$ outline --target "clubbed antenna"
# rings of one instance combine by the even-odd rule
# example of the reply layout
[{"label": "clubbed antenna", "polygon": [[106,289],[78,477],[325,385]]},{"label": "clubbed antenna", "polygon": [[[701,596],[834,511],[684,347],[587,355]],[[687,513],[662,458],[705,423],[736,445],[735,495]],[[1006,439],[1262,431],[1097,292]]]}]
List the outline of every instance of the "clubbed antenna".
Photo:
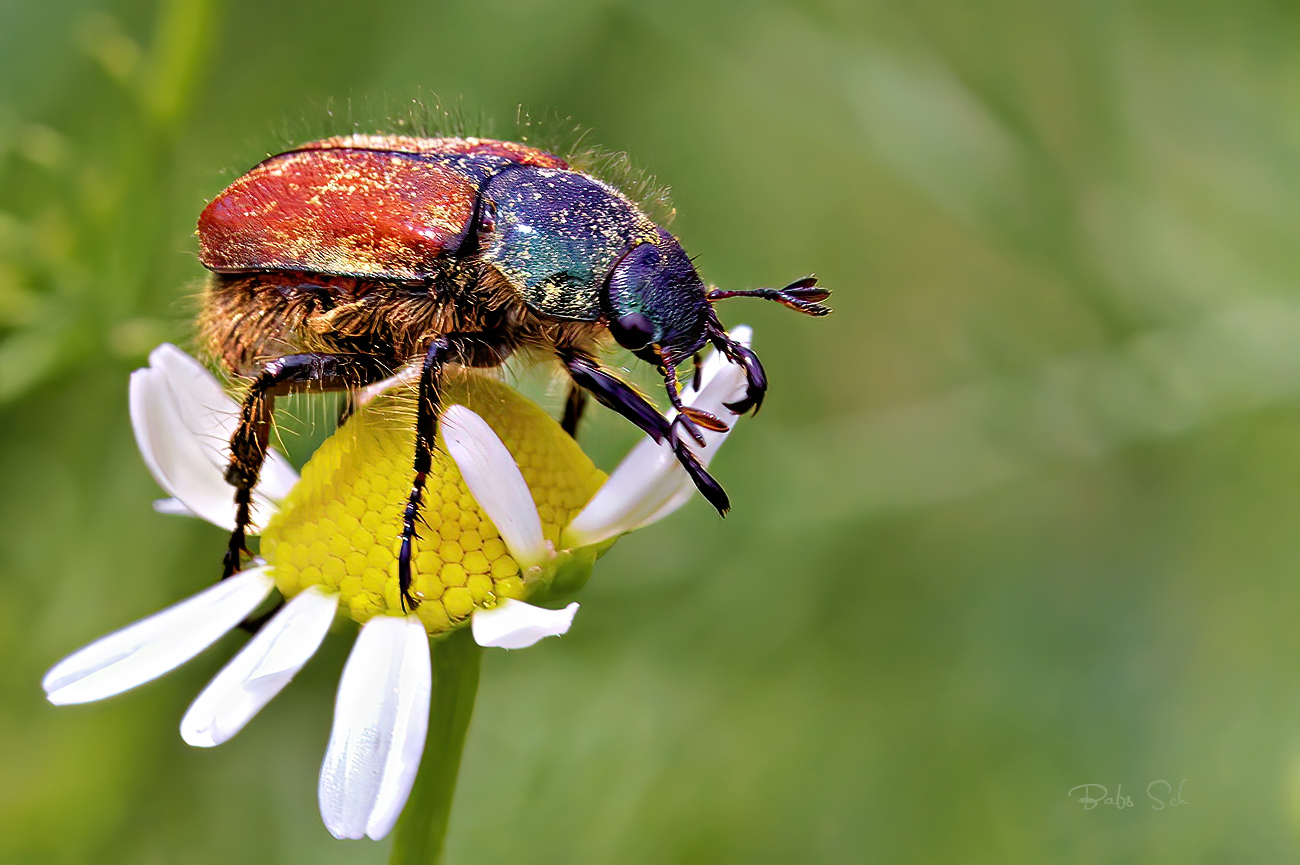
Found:
[{"label": "clubbed antenna", "polygon": [[830,290],[817,287],[817,278],[813,275],[809,275],[788,285],[782,289],[764,288],[745,290],[730,290],[712,289],[707,295],[707,299],[711,302],[734,297],[754,297],[778,302],[792,309],[813,316],[823,316],[831,312],[831,309],[819,302],[829,298]]}]

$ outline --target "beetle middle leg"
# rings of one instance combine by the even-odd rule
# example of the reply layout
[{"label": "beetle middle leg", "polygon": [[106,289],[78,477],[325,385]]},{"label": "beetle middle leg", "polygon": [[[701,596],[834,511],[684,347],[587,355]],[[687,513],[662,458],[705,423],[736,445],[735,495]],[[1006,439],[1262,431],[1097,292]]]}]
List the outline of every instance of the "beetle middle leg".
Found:
[{"label": "beetle middle leg", "polygon": [[399,589],[405,610],[414,610],[420,603],[411,593],[411,564],[414,542],[419,537],[416,530],[427,477],[432,465],[432,455],[437,429],[440,378],[444,367],[449,362],[462,363],[473,361],[478,365],[493,365],[503,359],[509,349],[495,344],[481,334],[449,333],[434,338],[426,351],[418,384],[418,393],[413,482],[404,511],[398,565]]},{"label": "beetle middle leg", "polygon": [[275,396],[309,389],[332,390],[357,387],[382,378],[387,373],[377,359],[364,356],[309,353],[284,356],[268,362],[252,384],[242,406],[239,422],[230,442],[231,458],[224,477],[235,489],[236,519],[224,558],[222,579],[228,578],[240,570],[246,547],[246,534],[251,521],[252,492],[258,481],[267,453]]},{"label": "beetle middle leg", "polygon": [[599,402],[626,418],[657,442],[668,442],[681,466],[687,473],[696,487],[722,516],[729,510],[729,499],[724,489],[707,471],[675,430],[675,424],[671,423],[643,396],[625,382],[600,368],[594,360],[576,353],[562,353],[560,357],[570,374],[575,384],[587,391]]}]

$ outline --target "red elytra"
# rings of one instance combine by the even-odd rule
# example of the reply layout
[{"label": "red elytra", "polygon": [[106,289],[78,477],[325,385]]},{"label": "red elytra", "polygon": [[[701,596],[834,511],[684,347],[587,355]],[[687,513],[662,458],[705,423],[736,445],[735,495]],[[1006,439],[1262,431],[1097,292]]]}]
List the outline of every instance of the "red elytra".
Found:
[{"label": "red elytra", "polygon": [[495,156],[526,166],[567,169],[563,159],[525,145],[485,139],[354,135],[309,143],[270,158],[236,180],[204,209],[198,222],[199,256],[204,267],[217,272],[296,271],[418,282],[434,273],[434,260],[458,246],[472,217],[477,188],[474,179],[429,156],[472,154]]}]

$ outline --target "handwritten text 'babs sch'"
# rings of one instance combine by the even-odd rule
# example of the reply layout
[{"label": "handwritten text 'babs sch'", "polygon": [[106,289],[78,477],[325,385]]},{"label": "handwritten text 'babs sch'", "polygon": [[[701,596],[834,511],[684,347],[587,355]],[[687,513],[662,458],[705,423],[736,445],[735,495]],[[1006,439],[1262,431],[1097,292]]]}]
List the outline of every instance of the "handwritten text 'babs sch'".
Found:
[{"label": "handwritten text 'babs sch'", "polygon": [[[1083,791],[1077,801],[1082,804],[1084,810],[1091,810],[1099,805],[1112,806],[1119,810],[1136,807],[1130,796],[1124,795],[1121,784],[1117,785],[1114,795],[1110,794],[1106,786],[1098,784],[1082,784],[1071,788],[1066,795],[1072,797],[1076,791]],[[1163,810],[1167,807],[1174,807],[1190,804],[1183,799],[1183,787],[1187,779],[1182,779],[1176,789],[1167,780],[1156,780],[1147,785],[1146,792],[1152,810]]]}]

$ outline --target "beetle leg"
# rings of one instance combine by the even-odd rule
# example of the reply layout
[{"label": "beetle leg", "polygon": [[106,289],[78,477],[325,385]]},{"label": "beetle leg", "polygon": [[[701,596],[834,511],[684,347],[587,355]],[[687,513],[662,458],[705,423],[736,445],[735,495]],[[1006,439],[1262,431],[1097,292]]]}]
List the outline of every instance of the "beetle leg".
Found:
[{"label": "beetle leg", "polygon": [[341,428],[355,412],[359,403],[357,390],[353,388],[349,388],[343,393],[343,397],[340,403],[338,416],[336,422],[336,428]]},{"label": "beetle leg", "polygon": [[709,326],[709,339],[717,349],[732,362],[741,366],[745,372],[747,383],[747,390],[745,396],[735,402],[723,404],[731,411],[740,416],[752,408],[756,414],[761,405],[768,387],[767,376],[757,355],[753,350],[731,338],[715,319]]},{"label": "beetle leg", "polygon": [[670,434],[670,424],[648,400],[629,385],[602,369],[592,359],[576,354],[561,354],[561,360],[569,372],[575,384],[587,391],[600,403],[626,418],[657,442],[661,442]]},{"label": "beetle leg", "polygon": [[[681,410],[702,426],[716,432],[726,432],[729,428],[725,422],[713,415],[696,409],[688,408]],[[698,394],[703,384],[703,366],[700,354],[697,350],[693,355],[692,389]]]},{"label": "beetle leg", "polygon": [[586,404],[588,399],[587,392],[571,381],[566,400],[561,425],[562,429],[572,438],[576,438],[577,427],[585,410]]},{"label": "beetle leg", "polygon": [[729,498],[723,487],[713,478],[686,445],[680,437],[674,436],[672,440],[672,448],[679,463],[690,477],[694,485],[712,506],[718,511],[719,515],[725,517],[730,508]]},{"label": "beetle leg", "polygon": [[427,474],[431,467],[433,445],[436,438],[438,388],[442,369],[452,351],[447,335],[433,339],[426,352],[418,385],[418,394],[415,451],[413,463],[414,477],[404,512],[400,551],[398,557],[400,593],[404,607],[409,610],[415,609],[419,602],[410,595],[411,579],[411,564],[414,540],[418,538],[415,525],[421,507]]},{"label": "beetle leg", "polygon": [[597,401],[623,416],[657,442],[668,441],[678,461],[699,490],[721,515],[725,515],[730,507],[727,495],[719,483],[712,478],[681,437],[674,434],[673,427],[647,399],[626,383],[602,369],[591,358],[571,353],[562,353],[560,357],[576,384],[591,393]]},{"label": "beetle leg", "polygon": [[267,451],[275,396],[309,389],[332,390],[356,387],[382,378],[386,373],[374,359],[360,356],[321,354],[296,354],[275,359],[266,364],[250,388],[242,406],[239,422],[230,442],[231,458],[224,477],[235,489],[236,524],[229,540],[223,563],[223,580],[241,569],[241,556],[246,553],[246,533],[251,520],[252,491],[258,482]]},{"label": "beetle leg", "polygon": [[462,362],[476,351],[484,358],[501,354],[501,348],[484,340],[483,334],[467,334],[451,333],[434,338],[427,349],[419,378],[413,480],[404,513],[398,564],[399,589],[405,610],[414,610],[420,603],[411,593],[411,563],[414,552],[414,543],[419,537],[416,531],[416,521],[424,521],[420,513],[427,476],[432,464],[432,451],[436,440],[440,381],[443,368],[448,362]]},{"label": "beetle leg", "polygon": [[[658,371],[663,378],[669,401],[677,414],[671,422],[673,427],[679,427],[692,437],[700,447],[704,447],[705,440],[694,420],[681,401],[679,384],[676,375],[676,366],[670,354],[658,346],[654,346],[655,351],[659,358]],[[699,412],[711,418],[707,413]]]},{"label": "beetle leg", "polygon": [[[659,350],[660,362],[659,372],[664,377],[665,387],[670,403],[677,412],[677,417],[671,422],[686,431],[700,447],[705,447],[705,440],[698,427],[703,427],[715,432],[726,432],[729,428],[726,423],[708,412],[683,405],[680,394],[680,390],[675,370],[676,364],[668,351]],[[699,376],[698,366],[695,373]]]},{"label": "beetle leg", "polygon": [[768,387],[767,376],[756,353],[746,346],[733,342],[725,352],[730,359],[743,367],[747,378],[747,395],[737,402],[724,404],[729,409],[738,414],[743,414],[752,408],[755,414],[760,409]]}]

